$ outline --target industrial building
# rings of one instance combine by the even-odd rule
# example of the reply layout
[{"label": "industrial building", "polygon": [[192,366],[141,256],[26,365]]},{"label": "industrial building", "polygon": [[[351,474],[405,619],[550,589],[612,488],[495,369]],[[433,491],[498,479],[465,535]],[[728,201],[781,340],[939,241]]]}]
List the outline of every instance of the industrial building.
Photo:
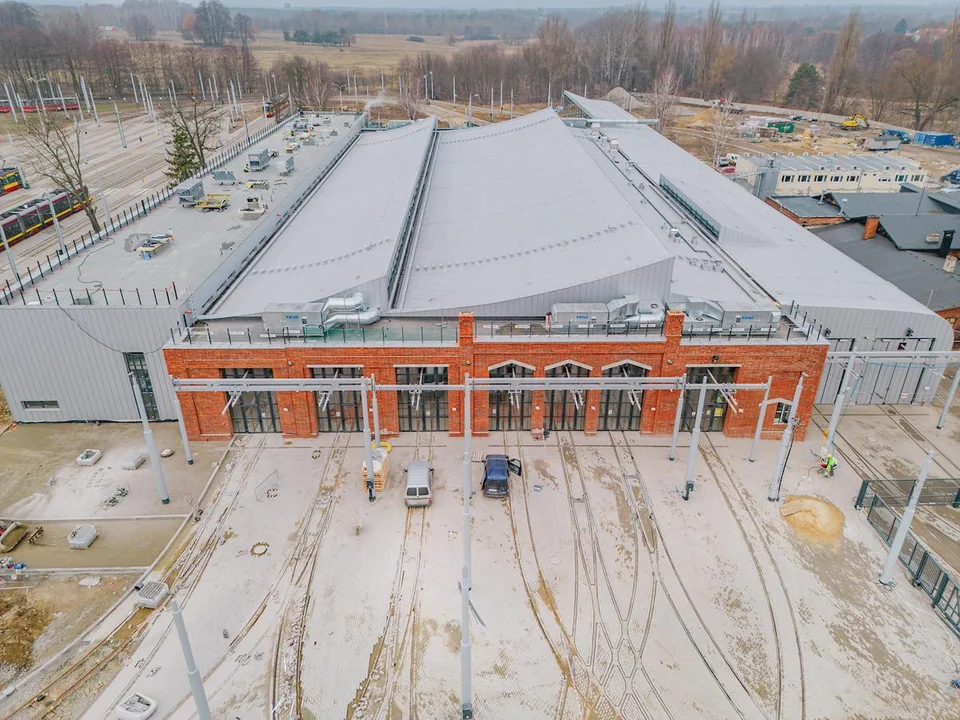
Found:
[{"label": "industrial building", "polygon": [[771,195],[812,196],[828,192],[898,192],[904,183],[923,184],[927,178],[925,171],[914,162],[897,156],[869,154],[805,154],[799,155],[744,154],[736,157],[736,178],[746,179],[756,190],[759,197],[766,197]]},{"label": "industrial building", "polygon": [[[463,431],[461,392],[444,387],[460,384],[467,373],[476,378],[686,378],[679,389],[495,390],[473,393],[471,425],[474,434],[500,430],[622,430],[661,434],[694,426],[698,382],[767,383],[773,403],[763,420],[763,437],[780,436],[798,379],[805,376],[799,411],[801,436],[814,402],[835,399],[849,365],[827,356],[852,350],[948,351],[953,331],[943,319],[714,171],[615,105],[566,93],[564,103],[580,116],[566,119],[550,109],[484,127],[440,131],[432,118],[389,130],[364,130],[359,120],[323,148],[314,170],[244,237],[218,234],[214,226],[174,232],[186,253],[174,264],[138,261],[118,247],[82,268],[82,283],[98,277],[103,289],[169,288],[171,272],[179,278],[169,304],[160,293],[155,308],[108,305],[94,291],[90,304],[68,304],[66,290],[77,287],[77,271],[60,270],[39,281],[38,300],[28,291],[8,298],[0,310],[0,333],[17,339],[18,350],[0,350],[0,379],[18,421],[137,418],[131,392],[122,388],[128,369],[146,368],[158,419],[182,418],[192,439],[224,438],[235,432],[280,432],[293,437],[362,429],[362,399],[356,389],[174,392],[175,381],[212,378],[258,381],[373,377],[378,386],[407,386],[375,391],[381,432]],[[939,378],[925,364],[865,367],[859,368],[855,402],[925,402],[932,398]],[[737,436],[753,435],[763,391],[709,391],[702,406],[702,429]],[[226,233],[238,223],[209,215]],[[44,360],[54,342],[63,349],[54,362]]]}]

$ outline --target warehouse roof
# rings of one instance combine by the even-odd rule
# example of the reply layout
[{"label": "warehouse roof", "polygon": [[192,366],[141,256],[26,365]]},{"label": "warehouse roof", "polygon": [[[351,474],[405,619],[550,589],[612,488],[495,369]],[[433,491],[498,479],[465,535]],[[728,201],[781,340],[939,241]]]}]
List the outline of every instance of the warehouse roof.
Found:
[{"label": "warehouse roof", "polygon": [[766,165],[769,160],[775,160],[781,172],[786,171],[810,171],[825,170],[876,172],[898,170],[904,170],[910,172],[921,172],[920,166],[913,162],[904,158],[887,155],[878,156],[871,154],[826,155],[822,154],[810,155],[791,155],[745,154],[740,157],[755,165]]},{"label": "warehouse roof", "polygon": [[886,215],[935,213],[943,213],[942,207],[936,203],[925,193],[903,192],[895,193],[883,192],[861,193],[843,193],[835,192],[828,195],[832,200],[834,204],[841,208],[843,215],[849,219],[853,219]]},{"label": "warehouse roof", "polygon": [[[403,311],[470,308],[539,297],[537,307],[560,301],[599,300],[588,295],[587,285],[599,292],[600,281],[635,272],[663,262],[662,287],[650,288],[659,294],[669,286],[669,266],[673,258],[552,110],[544,110],[512,121],[479,128],[444,132],[441,136],[421,228],[408,269],[409,282],[401,298]],[[624,292],[617,282],[608,282],[604,302]]]},{"label": "warehouse roof", "polygon": [[569,100],[576,106],[593,119],[622,120],[637,121],[635,117],[615,103],[607,100],[588,99],[565,90],[564,95],[564,99]]},{"label": "warehouse roof", "polygon": [[401,230],[435,125],[432,118],[393,130],[363,133],[338,166],[256,259],[210,316],[233,317],[259,315],[270,302],[310,303],[383,280],[394,256]]},{"label": "warehouse roof", "polygon": [[866,242],[862,240],[862,227],[856,223],[843,223],[815,233],[832,246],[870,270],[885,278],[914,299],[936,311],[960,307],[960,274],[944,271],[944,259],[932,254],[898,250],[891,241],[879,235]]},{"label": "warehouse roof", "polygon": [[620,150],[643,171],[651,183],[662,185],[664,179],[673,189],[673,194],[707,223],[715,225],[719,236],[719,246],[772,295],[782,302],[813,306],[883,310],[924,310],[893,286],[837,251],[771,207],[757,200],[746,190],[720,174],[709,170],[705,165],[651,128],[644,126],[618,127],[603,129],[607,136],[618,138]]},{"label": "warehouse roof", "polygon": [[769,196],[769,200],[779,205],[794,215],[801,218],[836,218],[843,217],[840,209],[831,203],[822,201],[819,197],[801,196]]},{"label": "warehouse roof", "polygon": [[[880,225],[883,231],[900,250],[935,251],[939,249],[943,231],[952,230],[956,233],[950,248],[954,250],[960,249],[960,215],[950,214],[922,214],[917,216],[909,215],[880,215]],[[933,243],[927,238],[937,238]]]}]

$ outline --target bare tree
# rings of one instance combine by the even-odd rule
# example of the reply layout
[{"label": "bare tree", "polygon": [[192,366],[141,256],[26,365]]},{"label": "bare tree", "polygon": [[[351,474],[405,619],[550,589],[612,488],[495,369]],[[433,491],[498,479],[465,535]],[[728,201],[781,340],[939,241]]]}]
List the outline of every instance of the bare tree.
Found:
[{"label": "bare tree", "polygon": [[[26,133],[25,138],[36,159],[35,172],[49,180],[57,187],[67,190],[79,198],[84,197],[85,187],[83,153],[81,146],[81,130],[75,120],[72,124],[50,115],[40,115],[30,120],[26,125]],[[99,232],[101,228],[92,196],[88,190],[82,206],[94,232]]]},{"label": "bare tree", "polygon": [[190,147],[202,168],[207,166],[207,155],[218,147],[218,139],[223,114],[221,110],[194,97],[187,98],[181,97],[173,107],[164,111],[163,118],[171,126],[172,134],[180,132],[188,137]]},{"label": "bare tree", "polygon": [[422,77],[418,72],[404,76],[403,93],[400,98],[399,105],[408,119],[413,120],[417,118],[423,98],[424,90]]},{"label": "bare tree", "polygon": [[856,58],[861,34],[860,27],[859,10],[854,10],[850,14],[840,31],[827,71],[823,106],[828,111],[844,112],[855,84]]},{"label": "bare tree", "polygon": [[715,78],[717,71],[715,67],[722,49],[724,29],[722,19],[722,11],[718,0],[711,0],[708,8],[706,20],[700,29],[697,40],[695,69],[696,73],[696,82],[701,96],[705,97],[714,90]]},{"label": "bare tree", "polygon": [[727,102],[712,109],[711,119],[707,128],[707,135],[712,147],[712,157],[713,165],[717,166],[720,158],[724,153],[726,146],[734,135],[739,121],[733,111],[735,104],[732,98],[727,98]]},{"label": "bare tree", "polygon": [[647,96],[647,100],[653,107],[653,116],[657,121],[657,129],[662,134],[666,134],[672,120],[677,102],[676,96],[680,89],[681,79],[679,75],[672,66],[663,67],[654,82],[651,91]]},{"label": "bare tree", "polygon": [[654,70],[658,72],[662,66],[672,66],[676,51],[676,5],[675,0],[668,0],[664,13],[657,28],[656,46],[654,56]]}]

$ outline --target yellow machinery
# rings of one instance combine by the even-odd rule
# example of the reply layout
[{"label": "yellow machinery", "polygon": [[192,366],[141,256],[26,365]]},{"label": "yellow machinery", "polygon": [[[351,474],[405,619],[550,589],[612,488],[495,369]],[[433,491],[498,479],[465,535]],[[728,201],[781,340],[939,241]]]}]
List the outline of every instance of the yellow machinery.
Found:
[{"label": "yellow machinery", "polygon": [[839,125],[845,130],[869,129],[870,125],[869,121],[862,114],[853,114],[855,115],[845,118]]},{"label": "yellow machinery", "polygon": [[214,193],[208,194],[201,200],[196,203],[194,207],[202,211],[223,211],[229,206],[230,194],[223,194]]}]

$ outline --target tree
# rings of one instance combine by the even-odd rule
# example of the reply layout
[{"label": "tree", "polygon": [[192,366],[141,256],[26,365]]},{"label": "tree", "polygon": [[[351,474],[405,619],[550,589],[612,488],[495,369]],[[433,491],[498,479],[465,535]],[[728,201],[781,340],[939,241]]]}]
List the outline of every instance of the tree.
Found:
[{"label": "tree", "polygon": [[661,134],[665,134],[674,116],[674,110],[677,103],[676,96],[680,88],[681,78],[672,66],[665,66],[659,73],[647,98],[653,109],[653,116],[657,121],[657,129]]},{"label": "tree", "polygon": [[896,24],[894,28],[894,34],[901,35],[905,35],[908,28],[908,24],[905,18],[901,18]]},{"label": "tree", "polygon": [[854,89],[856,77],[856,59],[860,38],[859,10],[854,10],[849,15],[840,32],[827,70],[823,104],[828,112],[836,111],[842,113],[846,111],[846,106],[850,96]]},{"label": "tree", "polygon": [[718,80],[722,72],[717,66],[723,47],[723,34],[722,13],[720,5],[716,0],[711,0],[708,8],[706,22],[701,26],[696,47],[696,81],[697,87],[702,97],[712,94],[717,88]]},{"label": "tree", "polygon": [[[52,182],[55,186],[69,191],[78,197],[82,197],[85,184],[83,173],[83,154],[81,146],[81,133],[79,124],[75,122],[71,125],[52,115],[41,115],[30,119],[26,126],[26,141],[36,157],[35,172]],[[97,215],[93,197],[88,193],[82,207],[94,232],[99,232],[101,228]]]},{"label": "tree", "polygon": [[16,28],[31,29],[35,30],[40,29],[41,25],[37,10],[30,5],[19,2],[2,2],[0,5],[0,29],[9,29]]},{"label": "tree", "polygon": [[180,131],[188,144],[200,167],[207,166],[207,154],[216,149],[222,118],[222,112],[214,106],[204,103],[195,97],[179,99],[177,104],[163,112],[164,120],[169,123],[173,135]]},{"label": "tree", "polygon": [[401,108],[408,119],[413,120],[417,118],[423,98],[423,79],[420,73],[405,74],[403,90],[399,103]]},{"label": "tree", "polygon": [[733,111],[735,104],[732,98],[727,98],[727,102],[722,105],[713,108],[710,122],[707,129],[707,135],[712,147],[713,166],[717,166],[727,144],[734,135],[738,122],[737,117]]},{"label": "tree", "polygon": [[800,63],[790,80],[788,92],[785,101],[788,106],[803,109],[812,109],[817,107],[821,97],[822,88],[820,74],[812,63]]},{"label": "tree", "polygon": [[153,23],[148,16],[142,13],[136,13],[131,16],[127,24],[127,28],[137,41],[147,41],[152,40],[155,36],[155,28]]},{"label": "tree", "polygon": [[217,46],[222,46],[232,27],[230,12],[219,0],[201,0],[196,11],[195,31],[206,45]]},{"label": "tree", "polygon": [[538,43],[538,59],[546,73],[548,84],[554,97],[559,97],[561,91],[558,82],[565,78],[570,69],[574,51],[574,41],[565,20],[555,16],[550,16],[540,26],[537,33]]},{"label": "tree", "polygon": [[664,13],[657,28],[656,41],[656,50],[654,56],[654,70],[658,71],[663,66],[671,66],[676,55],[676,5],[675,0],[668,0]]},{"label": "tree", "polygon": [[242,13],[238,13],[234,18],[234,31],[238,40],[240,41],[242,47],[246,47],[250,41],[255,40],[253,21],[251,17]]},{"label": "tree", "polygon": [[197,156],[189,135],[183,127],[173,126],[172,139],[168,144],[166,152],[166,162],[169,168],[163,173],[176,184],[183,182],[200,170],[202,165]]},{"label": "tree", "polygon": [[912,118],[914,130],[922,130],[929,126],[942,113],[955,107],[960,96],[960,52],[955,44],[960,41],[960,15],[955,15],[949,27],[938,57],[922,54],[912,47],[897,52],[894,58],[894,69],[906,85],[909,102],[907,113]]}]

